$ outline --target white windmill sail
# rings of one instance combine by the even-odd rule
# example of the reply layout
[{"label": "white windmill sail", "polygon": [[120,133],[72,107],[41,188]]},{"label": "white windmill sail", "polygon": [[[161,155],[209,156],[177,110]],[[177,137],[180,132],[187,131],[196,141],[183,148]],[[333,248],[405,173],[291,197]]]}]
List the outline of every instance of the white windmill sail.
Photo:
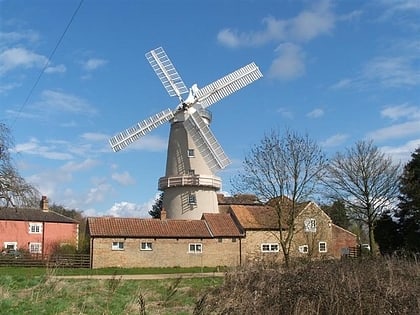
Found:
[{"label": "white windmill sail", "polygon": [[259,69],[253,62],[214,82],[198,90],[195,95],[198,99],[198,103],[204,108],[209,106],[244,87],[262,77],[262,74]]},{"label": "white windmill sail", "polygon": [[146,57],[155,72],[161,81],[170,96],[178,96],[179,99],[181,99],[181,95],[187,93],[188,90],[169,58],[161,46],[145,54]]},{"label": "white windmill sail", "polygon": [[119,151],[135,141],[160,125],[168,121],[174,117],[173,112],[169,109],[167,109],[138,123],[132,127],[125,130],[110,138],[109,142],[112,148],[115,152]]},{"label": "white windmill sail", "polygon": [[206,163],[212,172],[224,168],[231,163],[230,161],[224,152],[221,146],[218,142],[208,126],[200,115],[198,111],[194,111],[188,118],[184,123],[184,125],[188,133],[191,137],[206,162]]}]

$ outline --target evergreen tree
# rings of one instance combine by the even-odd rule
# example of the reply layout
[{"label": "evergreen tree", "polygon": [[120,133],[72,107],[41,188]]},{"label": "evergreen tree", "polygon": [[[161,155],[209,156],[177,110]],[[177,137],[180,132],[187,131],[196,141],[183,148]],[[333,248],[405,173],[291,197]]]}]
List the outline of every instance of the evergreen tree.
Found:
[{"label": "evergreen tree", "polygon": [[348,228],[351,224],[347,214],[347,210],[343,201],[339,200],[335,200],[332,205],[322,205],[321,207],[324,212],[329,216],[334,224],[339,226],[345,229],[349,229]]},{"label": "evergreen tree", "polygon": [[152,208],[153,209],[148,212],[152,217],[153,218],[158,219],[162,216],[161,215],[163,200],[163,191],[155,201],[155,204],[153,204]]},{"label": "evergreen tree", "polygon": [[374,229],[374,234],[375,240],[379,247],[380,252],[382,255],[391,254],[397,250],[401,249],[402,243],[402,237],[399,230],[399,226],[397,222],[393,219],[389,212],[386,212],[377,220]]},{"label": "evergreen tree", "polygon": [[396,216],[399,220],[399,226],[403,239],[403,248],[409,251],[420,252],[420,148],[419,146],[412,155],[412,159],[405,166],[400,181],[400,193],[398,206],[399,210],[396,212]]}]

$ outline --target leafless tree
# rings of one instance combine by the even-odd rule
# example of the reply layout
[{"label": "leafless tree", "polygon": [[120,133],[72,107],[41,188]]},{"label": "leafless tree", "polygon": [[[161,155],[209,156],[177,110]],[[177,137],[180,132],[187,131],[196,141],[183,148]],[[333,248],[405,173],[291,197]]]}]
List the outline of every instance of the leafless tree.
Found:
[{"label": "leafless tree", "polygon": [[39,193],[35,187],[26,182],[24,178],[20,176],[14,165],[10,154],[10,150],[13,146],[13,140],[9,128],[4,124],[0,122],[0,206],[35,206],[39,200]]},{"label": "leafless tree", "polygon": [[329,195],[343,201],[349,209],[352,218],[364,224],[368,229],[369,244],[371,249],[373,249],[374,243],[373,231],[375,222],[384,209],[388,208],[394,204],[398,195],[398,185],[401,172],[401,166],[395,163],[375,146],[372,141],[359,141],[352,147],[346,149],[345,153],[337,153],[328,165],[326,174],[323,180],[329,190]]},{"label": "leafless tree", "polygon": [[319,145],[308,137],[308,135],[302,136],[287,129],[282,137],[279,132],[273,131],[264,137],[259,144],[254,146],[246,157],[243,163],[243,171],[232,180],[233,187],[240,192],[252,192],[263,202],[268,202],[275,207],[279,227],[278,238],[284,256],[285,264],[289,266],[290,255],[289,255],[295,228],[295,219],[299,210],[299,203],[306,200],[314,192],[321,174],[325,168],[326,159]]}]

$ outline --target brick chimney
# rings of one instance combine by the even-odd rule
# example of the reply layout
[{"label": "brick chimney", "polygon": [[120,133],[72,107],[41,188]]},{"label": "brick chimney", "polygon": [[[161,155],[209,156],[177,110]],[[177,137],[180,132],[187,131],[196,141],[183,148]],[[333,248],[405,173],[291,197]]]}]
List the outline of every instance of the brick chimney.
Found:
[{"label": "brick chimney", "polygon": [[49,211],[48,201],[47,196],[42,196],[42,198],[40,204],[41,210],[46,212]]},{"label": "brick chimney", "polygon": [[167,218],[167,214],[165,209],[163,207],[160,214],[160,219],[162,220],[166,220]]}]

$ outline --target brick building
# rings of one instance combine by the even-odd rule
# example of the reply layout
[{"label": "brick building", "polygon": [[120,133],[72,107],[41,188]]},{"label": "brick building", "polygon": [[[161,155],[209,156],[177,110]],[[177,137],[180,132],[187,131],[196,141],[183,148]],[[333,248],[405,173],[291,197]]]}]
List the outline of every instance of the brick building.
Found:
[{"label": "brick building", "polygon": [[47,197],[43,196],[41,202],[40,209],[28,208],[0,208],[0,247],[4,250],[15,250],[26,251],[30,253],[47,255],[51,253],[56,247],[64,244],[77,245],[78,241],[79,223],[73,219],[49,210]]},{"label": "brick building", "polygon": [[[116,218],[110,217],[88,218],[87,231],[90,238],[92,268],[115,267],[171,267],[175,266],[188,267],[205,266],[209,267],[222,266],[234,266],[268,257],[282,260],[282,254],[278,240],[279,222],[276,210],[273,205],[258,203],[255,196],[247,195],[236,197],[227,197],[219,196],[219,213],[205,213],[200,220],[182,220],[166,219],[164,210],[160,219]],[[299,203],[297,208],[294,228],[295,232],[290,253],[292,257],[304,257],[317,258],[321,257],[340,258],[344,248],[356,246],[356,235],[333,224],[330,218],[313,202]],[[282,228],[288,227],[283,221]]]}]

